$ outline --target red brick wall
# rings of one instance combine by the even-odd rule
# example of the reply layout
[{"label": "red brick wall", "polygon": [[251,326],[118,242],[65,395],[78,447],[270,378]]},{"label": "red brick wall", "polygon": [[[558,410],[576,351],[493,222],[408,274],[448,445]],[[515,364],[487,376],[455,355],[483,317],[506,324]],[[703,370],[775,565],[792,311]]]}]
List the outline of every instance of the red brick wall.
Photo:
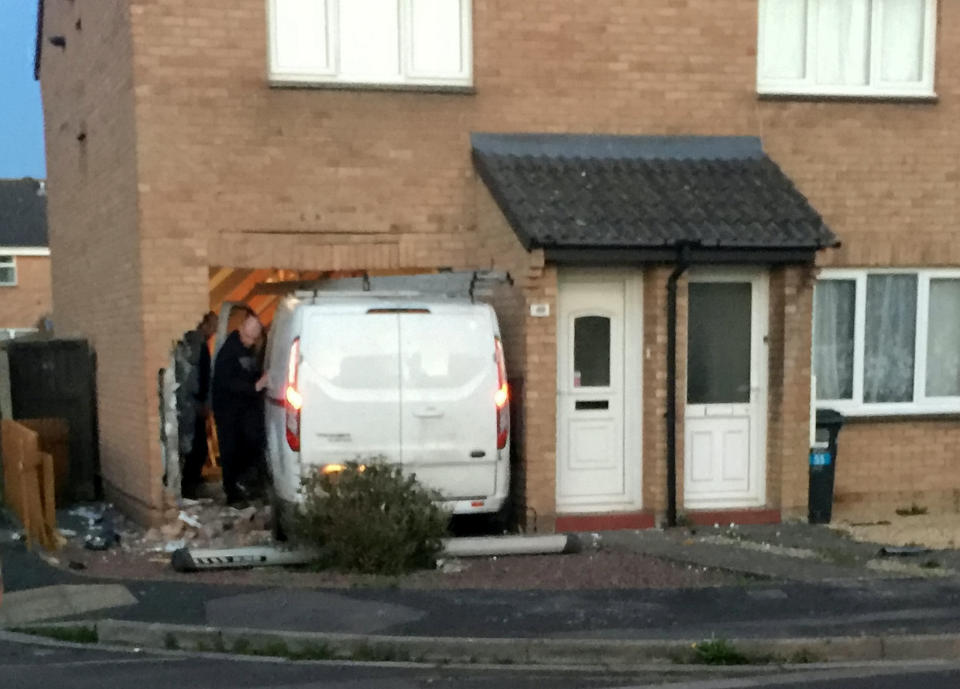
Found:
[{"label": "red brick wall", "polygon": [[52,312],[50,258],[39,256],[16,256],[17,286],[0,286],[0,328],[34,328],[41,317]]},{"label": "red brick wall", "polygon": [[161,361],[144,359],[144,325],[155,317],[152,312],[165,303],[164,292],[175,292],[182,278],[172,273],[163,291],[144,292],[138,224],[136,146],[133,81],[128,4],[125,0],[88,0],[77,2],[45,2],[45,35],[63,35],[67,41],[64,51],[44,41],[42,77],[48,173],[48,216],[53,278],[54,321],[58,335],[81,334],[90,340],[98,355],[98,405],[102,471],[108,494],[145,518],[159,507],[160,483],[159,462],[149,462],[149,448],[157,445],[158,428],[147,425],[147,409],[155,409],[156,371]]},{"label": "red brick wall", "polygon": [[[51,224],[57,253],[81,257],[80,265],[54,264],[55,302],[124,372],[101,377],[106,417],[102,431],[111,481],[155,503],[159,472],[154,393],[155,374],[173,340],[205,310],[208,265],[319,269],[489,266],[477,248],[484,245],[469,149],[470,131],[597,132],[627,134],[745,134],[762,136],[766,148],[844,239],[844,248],[821,256],[824,265],[960,265],[960,244],[952,239],[960,198],[960,159],[955,155],[960,107],[960,3],[940,2],[937,103],[763,100],[756,96],[756,2],[752,0],[651,0],[630,4],[605,0],[542,0],[535,3],[473,0],[475,94],[271,88],[267,85],[264,0],[208,0],[201,4],[170,0],[78,0],[72,3],[48,3],[49,26],[69,37],[66,53],[45,44],[43,74],[51,173]],[[555,382],[546,375],[527,390],[546,420]],[[548,346],[554,319],[541,319],[525,330],[525,346]],[[549,268],[525,296],[548,299],[554,289]],[[784,356],[796,360],[794,382],[805,367],[798,357],[808,341],[786,341]],[[803,398],[783,402],[784,419],[798,419]],[[75,140],[83,118],[91,132],[84,150]],[[552,452],[553,432],[540,428],[543,454]],[[866,461],[869,452],[847,451],[851,468]],[[546,497],[550,479],[530,480]],[[72,28],[76,15],[84,15],[82,36]],[[784,336],[809,337],[806,325]],[[784,499],[801,500],[783,483]],[[135,419],[121,417],[132,405]]]}]

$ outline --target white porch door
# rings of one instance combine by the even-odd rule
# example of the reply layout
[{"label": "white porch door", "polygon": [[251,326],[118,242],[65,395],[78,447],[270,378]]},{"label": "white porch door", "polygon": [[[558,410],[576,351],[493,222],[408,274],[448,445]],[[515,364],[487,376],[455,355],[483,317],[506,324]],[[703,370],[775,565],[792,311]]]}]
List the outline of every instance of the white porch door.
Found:
[{"label": "white porch door", "polygon": [[765,424],[767,385],[766,363],[767,305],[767,274],[763,272],[738,272],[691,273],[689,284],[687,375],[684,458],[684,507],[690,509],[750,507],[763,505],[765,500]]},{"label": "white porch door", "polygon": [[637,366],[627,360],[628,354],[639,362],[640,335],[633,330],[640,328],[640,285],[638,275],[584,276],[584,274],[561,276],[558,315],[558,394],[557,507],[559,512],[596,512],[635,508],[640,491],[633,483],[640,473],[639,421],[634,419],[641,403],[640,376],[636,374]]}]

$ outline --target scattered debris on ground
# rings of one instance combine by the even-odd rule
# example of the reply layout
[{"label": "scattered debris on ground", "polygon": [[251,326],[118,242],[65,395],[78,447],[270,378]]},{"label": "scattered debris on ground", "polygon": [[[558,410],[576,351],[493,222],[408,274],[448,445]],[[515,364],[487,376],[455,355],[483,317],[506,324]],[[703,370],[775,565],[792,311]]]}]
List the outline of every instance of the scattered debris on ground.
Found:
[{"label": "scattered debris on ground", "polygon": [[63,551],[57,553],[58,558],[69,562],[69,567],[77,571],[96,569],[98,574],[110,575],[97,564],[106,565],[111,561],[121,559],[129,561],[141,560],[169,564],[169,554],[188,545],[199,548],[231,548],[273,543],[269,529],[270,507],[257,501],[242,509],[225,506],[208,497],[198,500],[182,500],[180,509],[168,510],[166,523],[148,530],[124,517],[111,505],[104,503],[80,505],[62,511],[58,516],[63,545]]},{"label": "scattered debris on ground", "polygon": [[[85,505],[61,511],[58,517],[66,541],[63,549],[49,556],[51,564],[85,576],[104,578],[189,580],[201,583],[318,588],[397,587],[418,589],[577,590],[616,588],[674,588],[734,585],[743,582],[740,576],[703,567],[669,562],[652,556],[607,549],[601,545],[599,535],[582,535],[584,552],[560,555],[519,555],[466,558],[444,557],[434,569],[397,577],[359,575],[329,570],[316,571],[311,567],[283,567],[177,573],[171,566],[171,552],[182,544],[192,549],[239,548],[273,544],[268,529],[270,509],[259,503],[242,510],[226,507],[211,499],[184,501],[180,509],[168,512],[166,524],[146,530],[122,516],[108,504]],[[85,543],[99,537],[110,543],[105,550],[90,550]],[[7,534],[12,541],[16,532]]]}]

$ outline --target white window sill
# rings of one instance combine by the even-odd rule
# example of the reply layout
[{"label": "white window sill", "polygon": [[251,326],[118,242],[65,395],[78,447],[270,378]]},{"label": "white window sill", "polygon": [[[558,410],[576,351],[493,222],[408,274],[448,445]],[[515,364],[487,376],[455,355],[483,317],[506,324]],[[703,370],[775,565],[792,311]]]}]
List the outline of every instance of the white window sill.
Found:
[{"label": "white window sill", "polygon": [[459,80],[453,81],[441,80],[414,82],[410,81],[402,82],[376,82],[354,81],[340,81],[311,76],[293,75],[269,75],[268,80],[270,88],[292,88],[346,90],[418,92],[439,93],[472,94],[477,93],[471,80]]},{"label": "white window sill", "polygon": [[960,404],[932,405],[902,404],[898,403],[850,406],[849,404],[825,401],[818,401],[816,405],[817,409],[830,409],[841,413],[844,417],[852,419],[881,419],[889,417],[915,417],[960,416]]},{"label": "white window sill", "polygon": [[801,88],[777,87],[770,86],[766,87],[757,86],[757,96],[762,99],[786,99],[861,100],[881,101],[886,100],[929,102],[935,102],[939,100],[938,94],[934,91],[929,91],[886,89],[849,89],[822,87]]}]

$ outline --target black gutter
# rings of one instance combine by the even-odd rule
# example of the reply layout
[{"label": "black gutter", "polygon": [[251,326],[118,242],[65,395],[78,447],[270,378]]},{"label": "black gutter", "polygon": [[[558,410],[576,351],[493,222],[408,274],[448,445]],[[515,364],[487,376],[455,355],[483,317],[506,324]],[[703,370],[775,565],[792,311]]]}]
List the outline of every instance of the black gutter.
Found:
[{"label": "black gutter", "polygon": [[[667,247],[646,248],[628,247],[586,247],[544,247],[545,259],[556,264],[569,265],[618,265],[631,266],[661,263],[675,263],[679,248]],[[714,248],[698,246],[687,250],[687,261],[689,265],[698,264],[772,265],[793,264],[813,264],[818,247],[756,248],[740,248],[736,247]]]},{"label": "black gutter", "polygon": [[667,486],[667,526],[672,527],[677,525],[676,434],[676,385],[677,379],[676,370],[677,346],[676,342],[677,320],[677,281],[689,266],[689,247],[681,244],[676,255],[676,264],[667,281],[667,351],[666,410]]}]

